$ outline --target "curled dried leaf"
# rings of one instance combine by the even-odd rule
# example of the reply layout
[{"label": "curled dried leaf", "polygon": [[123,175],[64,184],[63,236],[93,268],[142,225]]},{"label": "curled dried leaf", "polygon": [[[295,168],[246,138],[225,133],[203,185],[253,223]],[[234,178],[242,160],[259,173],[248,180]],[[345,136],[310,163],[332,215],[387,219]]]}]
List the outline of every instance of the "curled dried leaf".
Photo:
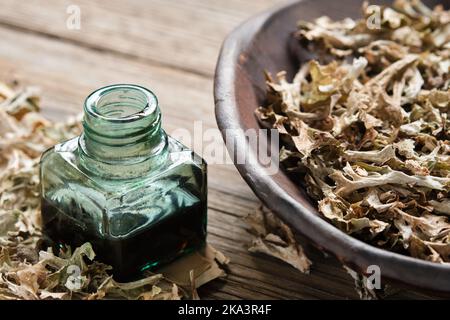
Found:
[{"label": "curled dried leaf", "polygon": [[311,262],[307,257],[301,245],[296,240],[293,233],[289,227],[280,220],[270,211],[266,207],[261,207],[252,214],[248,215],[245,219],[250,228],[249,231],[255,235],[250,248],[249,251],[252,252],[265,254],[281,260],[289,264],[304,273],[309,273]]}]

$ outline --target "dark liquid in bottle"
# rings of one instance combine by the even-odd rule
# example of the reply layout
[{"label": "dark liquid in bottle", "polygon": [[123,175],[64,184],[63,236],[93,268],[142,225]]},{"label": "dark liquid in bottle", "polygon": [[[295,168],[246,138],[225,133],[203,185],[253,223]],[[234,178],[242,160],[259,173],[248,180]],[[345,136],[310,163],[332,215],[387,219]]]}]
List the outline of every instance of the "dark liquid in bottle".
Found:
[{"label": "dark liquid in bottle", "polygon": [[[125,281],[137,278],[142,270],[153,269],[162,264],[170,261],[184,253],[190,252],[200,247],[205,243],[206,233],[206,202],[198,202],[192,206],[181,209],[159,220],[154,222],[140,230],[125,236],[102,236],[96,230],[96,226],[78,223],[70,214],[63,212],[44,198],[42,203],[42,218],[44,235],[49,238],[55,247],[61,244],[66,244],[74,247],[79,246],[87,242],[91,243],[99,260],[113,267],[114,278],[119,281]],[[128,215],[130,219],[143,219],[142,215],[133,214]],[[85,211],[82,216],[90,216]]]}]

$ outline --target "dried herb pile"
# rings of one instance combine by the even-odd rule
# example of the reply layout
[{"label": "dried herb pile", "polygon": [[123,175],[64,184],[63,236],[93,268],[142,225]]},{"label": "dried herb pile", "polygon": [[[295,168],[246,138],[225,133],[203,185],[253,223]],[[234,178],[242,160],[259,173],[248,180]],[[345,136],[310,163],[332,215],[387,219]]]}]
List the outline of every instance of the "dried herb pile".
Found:
[{"label": "dried herb pile", "polygon": [[364,18],[357,21],[348,18],[341,21],[333,21],[327,17],[321,17],[312,22],[299,22],[298,29],[294,35],[303,55],[308,57],[292,81],[288,81],[284,72],[278,73],[276,80],[267,74],[267,103],[256,111],[263,126],[277,128],[283,143],[280,153],[281,164],[318,204],[319,212],[329,221],[343,231],[376,246],[438,263],[450,262],[450,140],[450,12],[438,6],[431,10],[419,1],[398,0],[390,7],[381,7],[378,18],[366,3],[363,7]]},{"label": "dried herb pile", "polygon": [[[9,299],[141,299],[149,300],[162,299],[198,298],[196,288],[218,277],[226,275],[220,266],[228,263],[228,259],[219,252],[207,245],[204,251],[195,253],[179,259],[160,270],[160,274],[150,274],[145,278],[131,283],[117,283],[110,275],[111,267],[96,260],[92,246],[88,243],[76,248],[67,247],[55,252],[44,247],[41,240],[41,232],[38,166],[41,153],[58,142],[71,138],[79,134],[81,129],[80,119],[74,117],[63,123],[54,123],[47,120],[39,113],[39,101],[37,88],[15,89],[0,82],[0,300]],[[74,273],[78,269],[80,273]]]}]

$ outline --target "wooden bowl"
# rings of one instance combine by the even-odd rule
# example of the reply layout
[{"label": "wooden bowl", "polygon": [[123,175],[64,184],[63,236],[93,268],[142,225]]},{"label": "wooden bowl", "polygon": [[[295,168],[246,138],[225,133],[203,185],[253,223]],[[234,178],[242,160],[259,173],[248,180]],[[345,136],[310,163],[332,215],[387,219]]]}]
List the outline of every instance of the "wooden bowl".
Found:
[{"label": "wooden bowl", "polygon": [[[233,147],[231,141],[246,141],[243,130],[260,128],[254,113],[255,109],[264,102],[266,87],[263,70],[267,70],[273,74],[285,69],[290,79],[299,67],[298,51],[294,55],[291,44],[291,34],[295,29],[298,20],[310,20],[325,15],[338,19],[349,17],[358,18],[361,14],[361,1],[355,0],[325,1],[317,0],[306,0],[299,2],[292,2],[265,12],[247,21],[228,36],[223,45],[217,65],[215,79],[215,108],[217,122],[229,150]],[[269,175],[265,167],[258,163],[235,164],[242,176],[262,202],[296,231],[308,239],[320,249],[333,254],[344,264],[361,273],[366,273],[369,265],[379,265],[383,280],[397,281],[415,287],[443,293],[450,293],[450,264],[437,264],[391,252],[371,246],[344,233],[320,217],[314,203],[311,202],[305,191],[301,189],[280,169],[275,175]],[[248,146],[244,143],[240,143],[235,146],[236,153],[243,153]],[[258,151],[250,147],[250,157],[257,157]],[[384,4],[388,1],[371,1],[371,4]],[[433,7],[439,1],[424,1]],[[443,5],[448,7],[450,1],[446,0]]]}]

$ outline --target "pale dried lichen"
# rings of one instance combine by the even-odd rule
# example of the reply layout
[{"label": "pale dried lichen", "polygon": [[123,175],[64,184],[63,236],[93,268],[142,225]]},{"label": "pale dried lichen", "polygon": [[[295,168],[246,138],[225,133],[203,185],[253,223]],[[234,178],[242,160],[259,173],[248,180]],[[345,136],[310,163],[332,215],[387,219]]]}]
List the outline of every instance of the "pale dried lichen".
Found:
[{"label": "pale dried lichen", "polygon": [[247,216],[245,220],[249,227],[249,232],[255,236],[249,249],[250,252],[261,253],[276,258],[289,264],[298,270],[304,273],[309,273],[311,264],[312,264],[304,252],[303,248],[295,238],[294,234],[290,228],[274,215],[271,211],[264,207],[261,207],[253,213]]},{"label": "pale dried lichen", "polygon": [[438,263],[450,262],[450,202],[449,198],[450,190],[450,13],[439,6],[429,9],[419,1],[396,0],[392,8],[381,7],[380,28],[368,28],[367,19],[372,19],[367,3],[363,7],[365,18],[357,21],[348,18],[341,21],[334,21],[324,16],[312,22],[300,22],[298,31],[294,35],[301,47],[301,55],[312,59],[305,62],[290,83],[282,71],[275,80],[267,74],[267,103],[256,111],[261,124],[278,130],[283,143],[280,153],[281,164],[299,185],[306,188],[310,196],[317,201],[319,212],[328,220],[345,232],[376,246]]}]

